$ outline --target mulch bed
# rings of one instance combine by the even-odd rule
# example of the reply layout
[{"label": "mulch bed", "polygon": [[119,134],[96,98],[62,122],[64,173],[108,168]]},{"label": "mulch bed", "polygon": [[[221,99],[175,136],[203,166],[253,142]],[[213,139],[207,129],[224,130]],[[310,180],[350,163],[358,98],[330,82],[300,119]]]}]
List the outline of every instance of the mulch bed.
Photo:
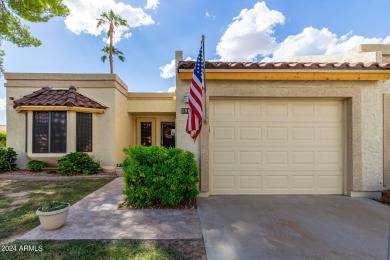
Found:
[{"label": "mulch bed", "polygon": [[379,201],[382,203],[390,205],[390,190],[385,190],[384,192],[383,190],[382,197]]},{"label": "mulch bed", "polygon": [[157,205],[148,206],[142,207],[140,208],[134,205],[126,205],[126,201],[123,202],[119,204],[118,209],[121,210],[125,210],[144,209],[188,209],[196,209],[197,207],[197,205],[196,200],[190,200],[183,202],[180,204],[173,206],[166,206],[157,204]]}]

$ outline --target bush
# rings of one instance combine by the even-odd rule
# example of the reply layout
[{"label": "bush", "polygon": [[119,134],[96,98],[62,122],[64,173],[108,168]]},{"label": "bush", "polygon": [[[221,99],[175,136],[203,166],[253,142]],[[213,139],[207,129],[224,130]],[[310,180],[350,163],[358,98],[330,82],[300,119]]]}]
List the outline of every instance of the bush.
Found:
[{"label": "bush", "polygon": [[68,175],[82,174],[87,175],[96,173],[99,169],[99,165],[98,163],[93,161],[93,160],[87,153],[81,152],[75,152],[67,154],[58,160],[58,170],[61,174]]},{"label": "bush", "polygon": [[6,132],[0,132],[0,142],[1,146],[6,147]]},{"label": "bush", "polygon": [[31,160],[33,161],[29,161],[27,165],[27,168],[32,171],[36,172],[40,171],[48,165],[44,162],[37,160]]},{"label": "bush", "polygon": [[10,171],[17,170],[16,165],[17,153],[12,149],[14,148],[6,147],[0,147],[0,172]]},{"label": "bush", "polygon": [[163,206],[169,205],[173,206],[190,199],[195,199],[198,193],[197,187],[198,179],[198,173],[197,164],[192,153],[178,148],[167,148],[156,146],[144,147],[146,146],[136,146],[123,149],[126,157],[122,164],[125,174],[125,194],[127,198],[127,203],[139,207],[162,204]]}]

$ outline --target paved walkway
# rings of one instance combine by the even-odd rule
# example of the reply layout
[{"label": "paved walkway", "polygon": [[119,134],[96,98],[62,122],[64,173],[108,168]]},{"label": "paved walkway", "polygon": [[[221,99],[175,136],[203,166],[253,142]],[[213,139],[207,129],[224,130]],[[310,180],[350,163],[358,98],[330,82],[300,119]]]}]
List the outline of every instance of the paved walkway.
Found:
[{"label": "paved walkway", "polygon": [[390,207],[368,199],[359,199],[339,196],[270,196],[211,196],[207,198],[198,198],[198,209],[201,220],[207,256],[209,260],[220,259],[359,259],[387,259],[387,247],[388,240]]},{"label": "paved walkway", "polygon": [[64,240],[87,239],[202,239],[202,233],[198,213],[196,209],[184,210],[117,210],[118,203],[124,199],[123,190],[124,187],[123,178],[118,178],[83,199],[72,206],[69,212],[67,221],[65,225],[59,229],[54,231],[46,231],[40,226],[23,235],[19,240]]}]

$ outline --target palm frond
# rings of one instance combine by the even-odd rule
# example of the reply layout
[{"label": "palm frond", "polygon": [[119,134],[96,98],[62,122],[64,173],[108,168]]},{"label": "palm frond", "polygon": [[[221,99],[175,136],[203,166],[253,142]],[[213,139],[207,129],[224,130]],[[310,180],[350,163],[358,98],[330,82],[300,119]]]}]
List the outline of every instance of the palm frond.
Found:
[{"label": "palm frond", "polygon": [[125,61],[125,57],[120,55],[118,55],[118,59],[123,62]]},{"label": "palm frond", "polygon": [[103,55],[102,57],[101,55],[101,60],[104,64],[107,58],[107,55]]}]

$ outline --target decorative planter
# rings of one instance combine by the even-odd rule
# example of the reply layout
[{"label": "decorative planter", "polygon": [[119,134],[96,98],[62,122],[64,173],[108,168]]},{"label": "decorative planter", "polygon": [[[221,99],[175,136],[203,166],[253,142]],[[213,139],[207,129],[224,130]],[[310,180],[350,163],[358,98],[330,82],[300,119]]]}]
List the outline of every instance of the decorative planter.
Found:
[{"label": "decorative planter", "polygon": [[61,227],[66,221],[66,220],[70,206],[69,202],[68,205],[67,207],[59,210],[48,212],[43,212],[38,209],[36,213],[39,217],[42,227],[46,230],[55,230]]}]

